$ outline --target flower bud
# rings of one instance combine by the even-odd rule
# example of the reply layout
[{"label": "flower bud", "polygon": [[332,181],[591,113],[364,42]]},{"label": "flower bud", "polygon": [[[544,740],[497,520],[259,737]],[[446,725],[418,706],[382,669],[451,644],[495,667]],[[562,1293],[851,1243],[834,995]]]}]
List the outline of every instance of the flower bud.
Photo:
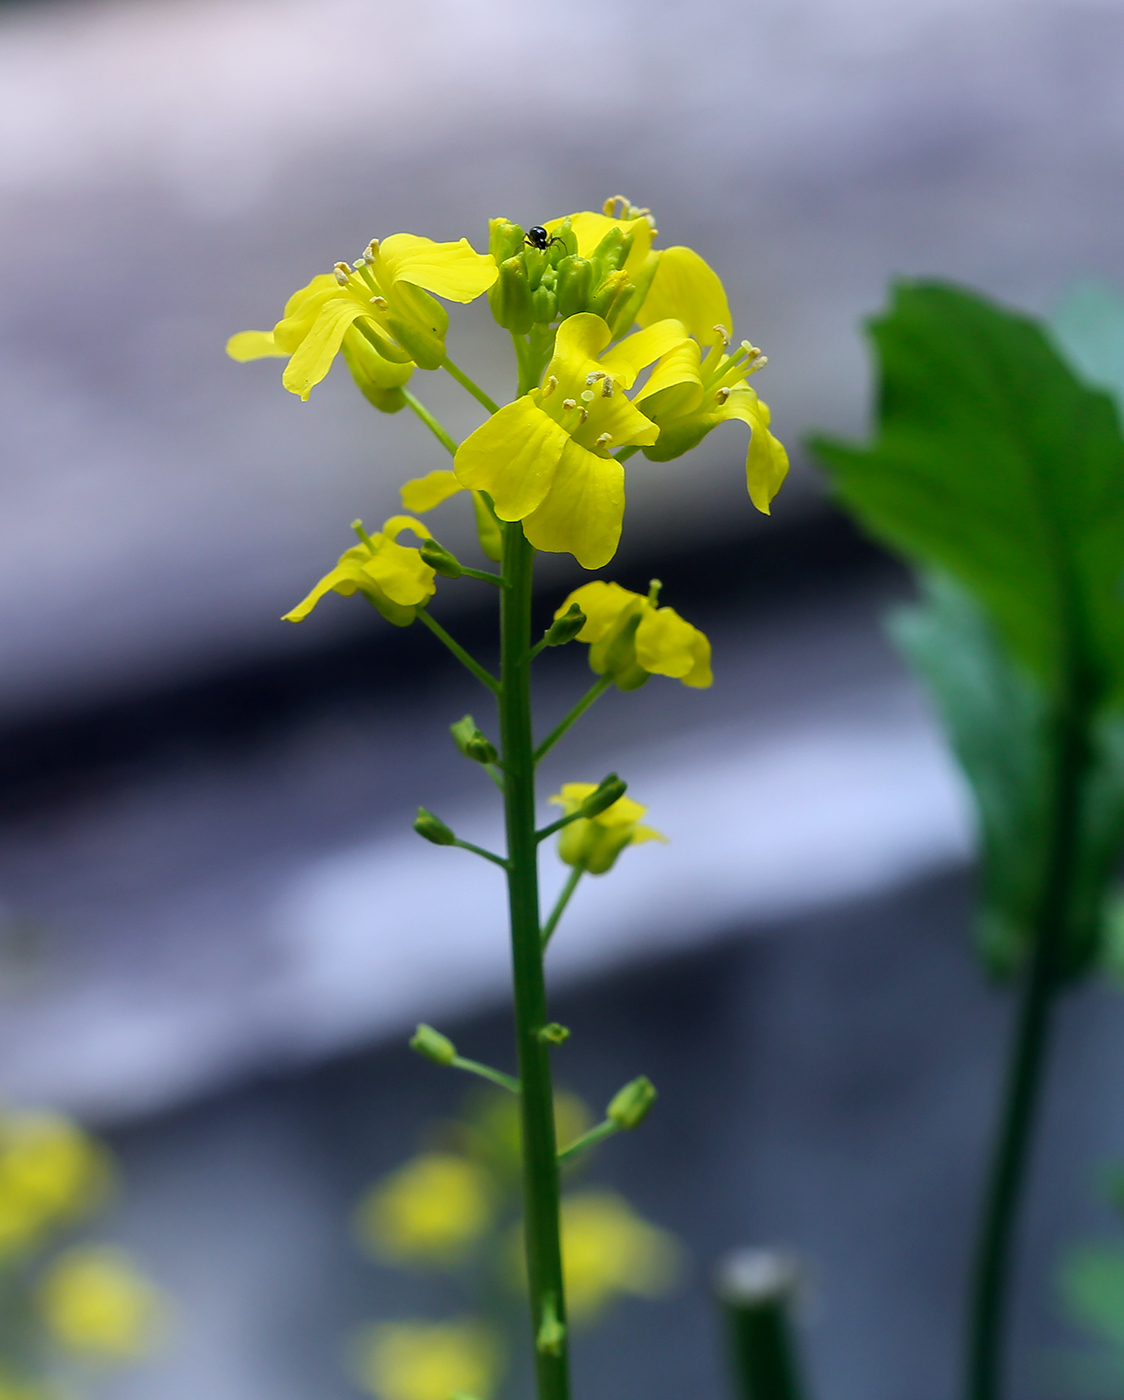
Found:
[{"label": "flower bud", "polygon": [[454,1044],[445,1036],[427,1024],[418,1023],[414,1036],[409,1041],[410,1048],[420,1055],[438,1064],[447,1065],[452,1063],[457,1054]]},{"label": "flower bud", "polygon": [[525,234],[523,228],[518,224],[503,218],[496,218],[489,221],[489,251],[497,265],[519,253],[525,244]]},{"label": "flower bud", "polygon": [[564,318],[586,311],[593,284],[594,267],[590,260],[575,256],[568,256],[559,262],[556,289],[558,315]]},{"label": "flower bud", "polygon": [[619,302],[630,295],[632,285],[627,273],[621,270],[611,272],[597,283],[590,297],[587,310],[607,320]]},{"label": "flower bud", "polygon": [[540,1042],[556,1046],[566,1043],[570,1036],[570,1030],[556,1021],[543,1026],[536,1035]]},{"label": "flower bud", "polygon": [[367,338],[358,332],[346,333],[341,345],[341,352],[355,382],[367,400],[380,411],[394,413],[406,405],[401,388],[409,379],[413,371],[413,363],[395,363],[384,358]]},{"label": "flower bud", "polygon": [[494,318],[500,326],[516,334],[526,334],[534,323],[531,301],[531,288],[525,258],[520,254],[508,258],[499,264],[497,279],[489,290],[488,296]]},{"label": "flower bud", "polygon": [[438,574],[451,580],[462,576],[463,568],[454,555],[432,538],[423,540],[419,551],[423,562],[433,569]]},{"label": "flower bud", "polygon": [[498,753],[494,746],[477,726],[471,715],[466,715],[459,721],[450,726],[450,730],[461,753],[469,759],[482,764],[495,764],[498,760]]},{"label": "flower bud", "polygon": [[591,259],[602,271],[603,275],[620,270],[632,248],[633,236],[615,225],[604,236],[591,255]]},{"label": "flower bud", "polygon": [[580,809],[582,818],[591,819],[601,814],[623,796],[628,785],[615,774],[609,774],[584,801]]},{"label": "flower bud", "polygon": [[456,838],[451,829],[438,818],[423,807],[419,807],[417,817],[413,824],[414,830],[425,839],[437,845],[448,846],[455,844]]},{"label": "flower bud", "polygon": [[554,319],[557,313],[557,303],[555,293],[547,285],[540,285],[532,294],[531,300],[533,321],[537,324],[548,325]]},{"label": "flower bud", "polygon": [[657,1092],[654,1086],[646,1076],[639,1076],[619,1090],[610,1102],[606,1110],[606,1117],[624,1131],[636,1128],[647,1115],[657,1096]]},{"label": "flower bud", "polygon": [[566,644],[575,638],[586,624],[586,616],[578,604],[572,604],[566,612],[554,621],[544,634],[543,641],[546,646],[553,647]]},{"label": "flower bud", "polygon": [[439,369],[445,358],[444,338],[448,328],[448,314],[440,303],[422,288],[403,280],[397,282],[391,291],[389,308],[385,314],[387,326],[397,341],[419,367],[429,370]]},{"label": "flower bud", "polygon": [[551,237],[551,246],[549,250],[552,261],[556,267],[564,258],[577,254],[578,248],[577,236],[572,229],[572,221],[570,216],[566,216],[559,224],[554,227]]}]

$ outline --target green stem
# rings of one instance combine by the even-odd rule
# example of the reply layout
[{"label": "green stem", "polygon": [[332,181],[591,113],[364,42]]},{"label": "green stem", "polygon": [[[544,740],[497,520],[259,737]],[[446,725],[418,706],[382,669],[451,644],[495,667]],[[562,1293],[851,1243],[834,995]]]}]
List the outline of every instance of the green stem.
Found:
[{"label": "green stem", "polygon": [[1003,1348],[1011,1279],[1014,1236],[1046,1061],[1052,1006],[1063,977],[1061,958],[1076,857],[1076,838],[1083,778],[1088,760],[1085,714],[1071,707],[1056,723],[1055,762],[1049,847],[1040,903],[1032,931],[1033,946],[1013,1036],[1005,1090],[977,1240],[972,1286],[966,1385],[967,1400],[998,1400],[1002,1392]]},{"label": "green stem", "polygon": [[417,616],[443,643],[459,661],[496,696],[499,692],[501,684],[437,623],[424,608],[418,608]]},{"label": "green stem", "polygon": [[515,1078],[482,1063],[457,1055],[449,1062],[451,1067],[476,1075],[489,1081],[517,1095],[520,1093],[520,1083]]},{"label": "green stem", "polygon": [[435,417],[416,396],[406,389],[402,387],[401,392],[407,404],[427,427],[429,428],[450,454],[455,456],[458,446],[456,442]]},{"label": "green stem", "polygon": [[505,775],[504,802],[508,857],[508,877],[523,1152],[524,1232],[535,1354],[538,1400],[569,1400],[568,1356],[559,1223],[559,1186],[549,1045],[538,1034],[548,1021],[541,944],[535,823],[535,790],[530,681],[530,626],[534,551],[525,538],[519,521],[503,526],[503,569],[506,586],[501,593],[502,684],[499,696],[500,725]]},{"label": "green stem", "polygon": [[442,367],[475,399],[492,414],[498,412],[499,406],[446,356],[442,363]]},{"label": "green stem", "polygon": [[584,872],[584,867],[577,866],[572,869],[569,877],[542,931],[541,938],[542,946],[544,950],[548,944]]},{"label": "green stem", "polygon": [[457,838],[452,844],[457,847],[474,853],[506,870],[508,863],[504,858],[472,843]]},{"label": "green stem", "polygon": [[558,1152],[557,1157],[559,1165],[566,1163],[598,1143],[620,1131],[620,1125],[612,1120],[607,1119],[588,1131],[565,1148]]},{"label": "green stem", "polygon": [[602,675],[567,715],[535,750],[534,759],[536,765],[585,712],[612,684],[612,676]]},{"label": "green stem", "polygon": [[624,447],[612,454],[618,462],[623,462],[640,450],[638,446],[633,445]]},{"label": "green stem", "polygon": [[461,564],[460,567],[463,575],[475,579],[492,583],[497,586],[502,587],[503,581],[501,576],[489,571],[480,570]]},{"label": "green stem", "polygon": [[536,841],[540,843],[563,828],[582,818],[582,812],[580,808],[559,818],[545,827],[536,831]]}]

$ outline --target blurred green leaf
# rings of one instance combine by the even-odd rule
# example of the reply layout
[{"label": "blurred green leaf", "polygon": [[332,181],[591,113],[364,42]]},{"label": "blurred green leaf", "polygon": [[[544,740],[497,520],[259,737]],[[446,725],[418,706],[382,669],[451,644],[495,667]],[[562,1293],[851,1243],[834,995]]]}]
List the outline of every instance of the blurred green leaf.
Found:
[{"label": "blurred green leaf", "polygon": [[1072,1251],[1061,1271],[1061,1286],[1064,1298],[1075,1319],[1085,1328],[1121,1350],[1124,1363],[1124,1251],[1106,1246],[1086,1245]]},{"label": "blurred green leaf", "polygon": [[1119,406],[1124,403],[1124,299],[1113,287],[1089,279],[1074,287],[1050,319],[1050,327],[1065,356],[1078,370],[1086,380],[1111,392]]}]

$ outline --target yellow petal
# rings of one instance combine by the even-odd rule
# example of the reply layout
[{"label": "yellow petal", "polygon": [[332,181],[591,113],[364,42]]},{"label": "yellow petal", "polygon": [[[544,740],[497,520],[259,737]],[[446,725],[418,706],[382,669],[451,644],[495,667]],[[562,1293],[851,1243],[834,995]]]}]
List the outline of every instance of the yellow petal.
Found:
[{"label": "yellow petal", "polygon": [[550,798],[549,803],[564,808],[567,813],[575,811],[597,788],[597,784],[589,783],[568,783],[563,785],[561,791]]},{"label": "yellow petal", "polygon": [[703,388],[700,370],[700,346],[694,339],[686,339],[664,356],[634,400],[637,405],[642,405],[644,413],[658,423],[694,411],[702,401]]},{"label": "yellow petal", "polygon": [[418,550],[399,545],[391,539],[385,539],[363,566],[363,572],[374,580],[390,600],[406,607],[421,604],[433,596],[435,571],[423,561]]},{"label": "yellow petal", "polygon": [[[612,335],[608,324],[600,317],[592,313],[584,312],[565,319],[558,328],[551,370],[560,377],[568,371],[575,372],[588,361],[595,360],[610,342]],[[584,367],[579,371],[584,374]]]},{"label": "yellow petal", "polygon": [[659,437],[659,428],[622,393],[615,393],[607,399],[598,393],[590,404],[588,421],[584,424],[573,420],[572,437],[585,448],[593,448],[599,435],[608,432],[611,439],[609,446],[613,449],[629,445],[650,445]]},{"label": "yellow petal", "polygon": [[465,238],[448,244],[409,234],[394,234],[380,243],[374,271],[375,279],[390,285],[402,280],[452,301],[468,303],[489,289],[498,274],[494,259],[488,254],[477,254]]},{"label": "yellow petal", "polygon": [[428,528],[421,522],[408,515],[396,515],[389,518],[384,524],[378,538],[380,542],[384,538],[394,542],[403,530],[411,530],[422,539],[431,539],[432,535]]},{"label": "yellow petal", "polygon": [[245,331],[234,335],[227,341],[226,352],[233,360],[244,362],[267,357],[286,357],[289,352],[278,347],[273,332],[255,331]]},{"label": "yellow petal", "polygon": [[599,641],[613,629],[623,612],[643,602],[642,595],[630,591],[613,582],[599,581],[585,585],[570,593],[554,614],[556,619],[565,614],[573,604],[577,604],[586,617],[586,622],[576,640],[593,644]]},{"label": "yellow petal", "polygon": [[603,827],[614,828],[635,824],[646,813],[647,808],[627,796],[623,796],[592,820]]},{"label": "yellow petal", "polygon": [[490,493],[498,518],[509,521],[524,518],[540,504],[550,489],[560,460],[571,439],[562,427],[540,409],[529,394],[500,409],[460,445],[454,460],[455,474],[463,486]]},{"label": "yellow petal", "polygon": [[601,357],[600,364],[615,380],[619,380],[625,388],[630,388],[641,370],[688,340],[683,322],[673,319],[667,319],[650,324],[647,328],[628,336]]},{"label": "yellow petal", "polygon": [[641,326],[649,326],[662,319],[672,317],[683,322],[691,334],[704,344],[714,344],[716,324],[723,327],[727,338],[731,337],[733,325],[725,292],[720,279],[704,260],[690,248],[679,246],[662,250],[659,266],[638,317]]},{"label": "yellow petal", "polygon": [[292,355],[283,375],[283,386],[307,401],[310,390],[326,376],[340,347],[344,334],[355,319],[363,314],[363,308],[353,298],[338,298],[325,303],[315,323]]},{"label": "yellow petal", "polygon": [[432,509],[453,495],[465,489],[452,470],[435,470],[421,478],[413,479],[404,484],[400,493],[403,506],[408,511],[422,513]]},{"label": "yellow petal", "polygon": [[[570,216],[572,229],[577,239],[579,257],[589,257],[608,232],[615,227],[633,235],[633,245],[623,269],[632,277],[647,257],[651,247],[654,231],[647,218],[643,216],[630,220],[617,220],[600,213],[583,211]],[[548,232],[553,232],[563,219],[551,220],[546,226]]]},{"label": "yellow petal", "polygon": [[638,663],[647,671],[673,678],[682,678],[692,671],[696,663],[694,643],[698,631],[683,619],[670,606],[657,609],[646,608],[636,632],[636,655]]},{"label": "yellow petal", "polygon": [[524,519],[523,526],[527,541],[542,551],[571,553],[586,569],[600,568],[614,556],[620,536],[625,502],[623,466],[614,459],[600,456],[585,449],[568,437],[552,484],[541,505]]},{"label": "yellow petal", "polygon": [[326,593],[333,590],[347,596],[352,595],[363,581],[362,564],[361,559],[369,556],[365,550],[349,550],[341,559],[336,568],[322,578],[302,601],[281,619],[296,623],[304,620]]},{"label": "yellow petal", "polygon": [[667,844],[669,839],[662,833],[652,828],[638,824],[631,834],[631,844],[641,844],[647,841],[654,840]]},{"label": "yellow petal", "polygon": [[693,688],[707,688],[714,682],[711,667],[711,645],[708,638],[701,632],[696,629],[693,644],[694,665],[690,671],[681,678],[683,684]]},{"label": "yellow petal", "polygon": [[[316,275],[306,286],[299,289],[291,296],[285,306],[284,319],[295,318],[310,300],[317,298],[318,294],[329,291],[334,295],[340,295],[340,284],[333,273]],[[317,309],[320,303],[316,300]]]},{"label": "yellow petal", "polygon": [[771,501],[775,497],[784,481],[789,468],[788,456],[784,447],[769,429],[770,415],[768,407],[750,386],[743,383],[732,390],[725,406],[725,416],[737,418],[748,423],[752,431],[746,462],[747,486],[751,501],[759,511],[769,515]]},{"label": "yellow petal", "polygon": [[324,306],[330,301],[352,299],[348,291],[341,286],[333,275],[315,277],[312,282],[291,297],[286,306],[286,315],[274,326],[274,335],[279,347],[291,354],[295,351],[316,322]]}]

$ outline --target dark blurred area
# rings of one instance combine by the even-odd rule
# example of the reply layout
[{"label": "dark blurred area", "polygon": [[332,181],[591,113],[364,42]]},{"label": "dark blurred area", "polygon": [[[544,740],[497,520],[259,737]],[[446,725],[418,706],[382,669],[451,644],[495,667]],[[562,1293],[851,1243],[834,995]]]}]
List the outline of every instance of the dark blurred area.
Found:
[{"label": "dark blurred area", "polygon": [[[5,620],[0,687],[0,1090],[11,1100],[56,1106],[109,1133],[125,1164],[119,1230],[178,1299],[179,1323],[158,1359],[106,1387],[116,1397],[353,1395],[342,1348],[356,1320],[399,1312],[398,1279],[358,1260],[347,1229],[355,1193],[410,1152],[427,1120],[453,1110],[462,1089],[397,1047],[416,1019],[435,1020],[482,1057],[507,1063],[506,956],[495,873],[418,843],[408,824],[419,801],[483,842],[496,830],[495,804],[449,743],[447,725],[488,698],[416,629],[395,633],[355,599],[331,598],[300,628],[278,620],[350,543],[348,521],[394,514],[400,482],[446,464],[416,421],[375,415],[339,367],[305,404],[282,391],[277,361],[235,366],[222,351],[231,332],[273,324],[294,288],[398,229],[483,244],[490,215],[536,223],[623,193],[654,210],[663,243],[696,246],[725,279],[737,324],[771,359],[758,384],[795,467],[768,520],[746,500],[740,429],[728,424],[684,462],[630,461],[623,551],[606,575],[637,589],[658,573],[667,601],[713,637],[717,684],[702,694],[657,679],[635,696],[609,695],[545,766],[548,785],[621,771],[671,845],[631,851],[609,881],[588,881],[552,954],[560,1017],[573,1027],[566,1082],[595,1102],[631,1074],[650,1073],[664,1097],[643,1134],[604,1149],[599,1170],[687,1243],[694,1272],[668,1303],[627,1302],[578,1355],[585,1395],[719,1395],[722,1385],[706,1272],[727,1246],[764,1242],[796,1247],[817,1279],[807,1316],[815,1391],[826,1400],[934,1400],[951,1394],[960,1290],[1007,1002],[982,986],[969,949],[969,823],[964,796],[924,703],[882,636],[880,619],[910,582],[834,513],[800,447],[810,427],[861,434],[869,391],[860,327],[894,275],[946,276],[1044,313],[1081,277],[1124,282],[1124,8],[1113,0],[798,0],[703,4],[201,0],[24,3],[0,7],[0,592]],[[1019,1307],[1020,1395],[1031,1396],[1054,1305],[1050,1270],[1062,1242],[1099,1222],[1089,1186],[1099,1156],[1122,1152],[1118,1003],[1102,990],[1068,1010],[1038,1171]],[[451,351],[492,393],[507,398],[513,369],[483,304],[452,312]],[[476,584],[442,585],[436,614],[487,656],[491,625]],[[547,654],[538,701],[548,724],[589,684],[583,656]],[[452,382],[421,373],[417,390],[459,436],[479,415]],[[543,568],[541,616],[587,576],[562,557]],[[467,550],[472,525],[454,500],[432,518],[445,544]]]}]

